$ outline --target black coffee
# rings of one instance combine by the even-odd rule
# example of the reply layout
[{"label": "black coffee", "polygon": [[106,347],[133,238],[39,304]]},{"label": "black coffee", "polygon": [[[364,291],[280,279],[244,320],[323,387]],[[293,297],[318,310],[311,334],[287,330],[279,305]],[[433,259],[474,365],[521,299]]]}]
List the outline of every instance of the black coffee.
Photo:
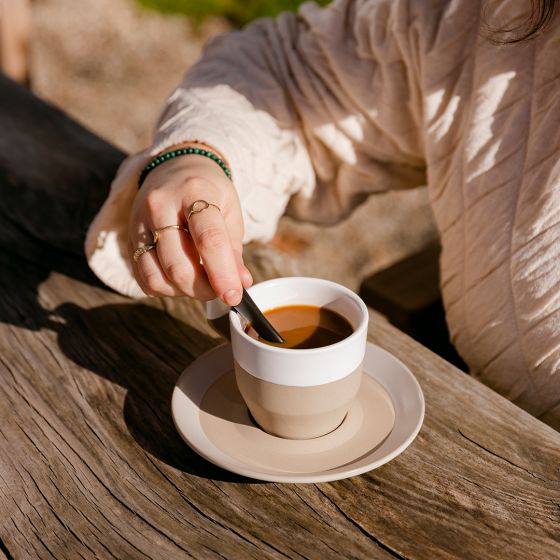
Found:
[{"label": "black coffee", "polygon": [[250,336],[264,343],[275,346],[288,348],[303,349],[316,348],[330,345],[340,341],[352,334],[353,328],[349,321],[336,312],[322,307],[307,305],[293,305],[271,309],[264,313],[267,318],[284,339],[286,343],[273,343],[263,340],[249,324],[244,331]]}]

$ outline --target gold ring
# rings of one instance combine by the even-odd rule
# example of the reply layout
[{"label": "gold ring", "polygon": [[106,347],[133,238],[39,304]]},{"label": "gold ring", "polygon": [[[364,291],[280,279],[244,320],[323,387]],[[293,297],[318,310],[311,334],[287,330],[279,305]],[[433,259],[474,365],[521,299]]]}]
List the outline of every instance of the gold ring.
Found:
[{"label": "gold ring", "polygon": [[156,247],[156,243],[150,243],[152,244],[147,244],[140,247],[134,251],[133,256],[134,261],[137,261],[142,255]]},{"label": "gold ring", "polygon": [[152,233],[153,237],[152,243],[144,245],[135,250],[133,257],[134,261],[137,261],[142,255],[151,250],[155,248],[159,240],[160,234],[163,230],[172,229],[183,230],[188,232],[188,228],[178,225],[174,224],[155,229]]},{"label": "gold ring", "polygon": [[156,229],[152,232],[153,236],[153,244],[157,244],[158,240],[159,242],[160,232],[170,229],[182,230],[186,232],[188,232],[188,228],[178,225],[169,225],[159,228]]},{"label": "gold ring", "polygon": [[188,222],[192,215],[203,211],[211,207],[215,208],[221,212],[220,208],[216,204],[202,200],[196,200],[191,206],[189,213],[186,218],[187,222]]}]

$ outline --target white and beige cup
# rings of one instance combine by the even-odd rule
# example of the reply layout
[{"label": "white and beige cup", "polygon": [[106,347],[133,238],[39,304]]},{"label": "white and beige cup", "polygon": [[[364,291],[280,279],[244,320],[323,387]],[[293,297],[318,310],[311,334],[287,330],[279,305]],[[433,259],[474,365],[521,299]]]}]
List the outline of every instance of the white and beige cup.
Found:
[{"label": "white and beige cup", "polygon": [[368,312],[364,303],[354,292],[333,282],[321,279],[302,277],[292,277],[270,280],[253,286],[248,291],[260,309],[264,311],[278,307],[294,305],[312,305],[331,309],[346,318],[353,326],[353,334],[332,345],[310,349],[290,349],[267,345],[247,335],[244,331],[245,324],[242,318],[233,311],[229,313],[230,335],[232,346],[236,379],[239,390],[254,419],[262,429],[276,436],[293,439],[308,439],[322,436],[336,429],[343,421],[360,387],[367,337]]}]

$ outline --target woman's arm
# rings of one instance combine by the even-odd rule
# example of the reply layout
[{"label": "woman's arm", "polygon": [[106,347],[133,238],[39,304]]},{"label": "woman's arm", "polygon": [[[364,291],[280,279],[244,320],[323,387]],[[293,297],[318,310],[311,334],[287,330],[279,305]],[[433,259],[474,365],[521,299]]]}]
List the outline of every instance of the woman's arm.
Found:
[{"label": "woman's arm", "polygon": [[[118,234],[103,237],[112,241],[105,254],[120,252],[120,273],[130,269],[122,239],[122,215],[131,207],[131,185],[150,156],[178,143],[198,140],[221,152],[233,171],[233,186],[220,178],[212,189],[231,210],[224,222],[207,226],[229,234],[242,214],[241,237],[232,244],[232,255],[240,251],[241,241],[272,238],[278,221],[292,198],[289,211],[298,217],[325,222],[341,218],[371,192],[416,186],[425,183],[421,102],[415,25],[408,11],[409,0],[337,0],[324,9],[306,3],[297,14],[284,14],[277,18],[257,21],[242,31],[229,33],[214,40],[168,101],[159,123],[153,146],[124,167],[116,179],[106,210],[121,228]],[[202,185],[206,171],[189,172],[188,155],[183,162],[166,163],[152,173],[151,184],[136,200],[130,227],[132,248],[140,244],[139,232],[149,214],[153,225],[162,220],[143,204],[152,189],[176,198],[174,209],[187,211],[196,193],[207,192]],[[182,256],[191,277],[188,290],[182,289],[163,267],[162,279],[171,283],[177,293],[209,298],[209,285],[198,291],[193,288],[200,273],[193,261],[198,250],[195,238],[194,253]],[[229,284],[239,290],[243,280],[242,265],[228,265],[228,282],[209,282],[215,294],[222,295]],[[103,219],[103,209],[89,235],[90,263],[95,271],[96,261],[107,269],[106,260],[95,245]],[[127,279],[114,288],[138,295],[136,284]],[[122,212],[116,212],[110,200],[121,206]],[[165,188],[172,175],[176,186]],[[174,275],[185,285],[185,274]]]},{"label": "woman's arm", "polygon": [[302,218],[329,223],[346,215],[367,193],[425,184],[422,132],[422,110],[417,63],[419,46],[414,43],[414,28],[408,9],[409,0],[339,0],[324,8],[305,3],[298,14],[284,14],[277,18],[257,21],[243,30],[218,37],[206,49],[203,57],[189,72],[169,100],[158,127],[155,144],[158,150],[175,141],[196,138],[215,146],[228,158],[234,171],[235,185],[242,203],[245,228],[245,241],[271,238],[292,194],[297,194],[290,209]]}]

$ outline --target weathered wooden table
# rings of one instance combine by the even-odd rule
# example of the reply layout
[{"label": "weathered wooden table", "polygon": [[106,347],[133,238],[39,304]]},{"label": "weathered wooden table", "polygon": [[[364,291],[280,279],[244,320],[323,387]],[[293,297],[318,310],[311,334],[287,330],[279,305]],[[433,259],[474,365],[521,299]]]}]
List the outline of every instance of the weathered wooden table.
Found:
[{"label": "weathered wooden table", "polygon": [[[424,426],[415,442],[399,457],[377,470],[343,481],[311,485],[261,483],[236,476],[211,465],[188,448],[175,431],[170,414],[170,395],[180,372],[198,356],[220,342],[207,326],[201,306],[185,300],[131,301],[102,287],[88,271],[80,251],[80,237],[122,155],[48,106],[0,78],[0,186],[2,190],[0,230],[0,558],[16,559],[139,558],[167,559],[194,558],[419,558],[533,559],[560,558],[560,435],[376,317],[371,318],[370,339],[389,350],[411,368],[423,387],[427,406]],[[44,194],[57,191],[56,201]]]}]

